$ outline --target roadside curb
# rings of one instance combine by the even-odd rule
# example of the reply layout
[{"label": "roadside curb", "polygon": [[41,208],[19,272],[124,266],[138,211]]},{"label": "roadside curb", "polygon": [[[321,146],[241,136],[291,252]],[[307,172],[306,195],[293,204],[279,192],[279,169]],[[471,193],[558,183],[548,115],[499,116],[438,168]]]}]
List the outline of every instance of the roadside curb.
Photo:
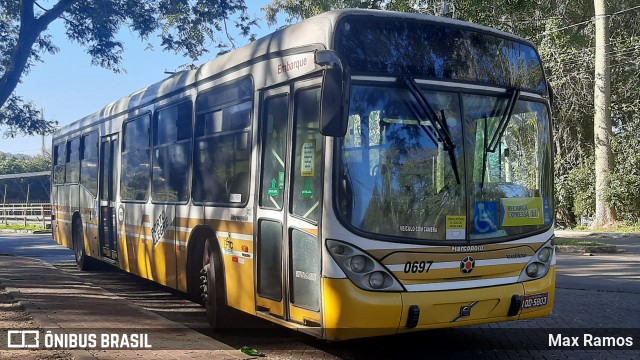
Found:
[{"label": "roadside curb", "polygon": [[5,229],[0,229],[0,234],[34,234],[38,235],[47,234],[51,234],[51,229],[37,230],[25,230]]},{"label": "roadside curb", "polygon": [[6,229],[0,229],[0,234],[4,233],[11,234],[17,234],[15,233],[22,234],[48,234],[52,233],[52,229],[34,230],[26,230]]},{"label": "roadside curb", "polygon": [[19,233],[28,234],[33,233],[33,230],[24,230],[6,229],[0,229],[0,233],[5,233],[12,234]]}]

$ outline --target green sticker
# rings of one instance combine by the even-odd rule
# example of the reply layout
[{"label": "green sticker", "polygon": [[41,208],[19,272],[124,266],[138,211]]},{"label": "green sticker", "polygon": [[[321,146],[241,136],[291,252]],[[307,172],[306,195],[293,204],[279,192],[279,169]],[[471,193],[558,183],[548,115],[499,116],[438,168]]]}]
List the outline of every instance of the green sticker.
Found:
[{"label": "green sticker", "polygon": [[284,172],[279,172],[278,175],[278,189],[282,190],[284,188],[285,174]]},{"label": "green sticker", "polygon": [[302,197],[312,197],[313,195],[313,190],[311,189],[310,180],[308,179],[305,180],[305,185],[304,189],[301,190],[300,193]]},{"label": "green sticker", "polygon": [[273,197],[278,195],[279,193],[279,191],[277,187],[276,186],[276,180],[274,179],[272,179],[271,184],[271,188],[268,189],[268,195]]}]

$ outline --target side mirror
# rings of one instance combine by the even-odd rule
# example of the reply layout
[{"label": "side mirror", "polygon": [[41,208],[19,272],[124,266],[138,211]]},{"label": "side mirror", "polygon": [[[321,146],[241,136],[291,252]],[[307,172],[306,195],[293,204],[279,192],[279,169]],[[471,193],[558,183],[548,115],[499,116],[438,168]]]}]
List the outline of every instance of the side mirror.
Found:
[{"label": "side mirror", "polygon": [[344,75],[344,69],[341,61],[335,52],[328,50],[316,51],[315,58],[316,64],[327,67],[324,71],[322,85],[320,103],[320,131],[322,135],[336,137],[344,137],[346,133],[347,123],[346,118],[346,112],[348,108],[348,90],[347,81]]}]

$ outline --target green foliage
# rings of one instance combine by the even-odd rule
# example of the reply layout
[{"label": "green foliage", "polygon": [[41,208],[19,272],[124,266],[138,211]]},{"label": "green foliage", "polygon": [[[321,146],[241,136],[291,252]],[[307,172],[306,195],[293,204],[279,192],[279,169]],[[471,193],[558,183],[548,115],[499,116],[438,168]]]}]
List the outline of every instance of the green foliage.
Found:
[{"label": "green foliage", "polygon": [[21,231],[22,230],[27,231],[31,231],[42,230],[43,228],[42,226],[36,225],[29,225],[9,224],[0,224],[0,230],[17,230]]},{"label": "green foliage", "polygon": [[640,222],[623,221],[614,225],[610,231],[624,233],[640,233]]},{"label": "green foliage", "polygon": [[[640,139],[636,131],[632,132],[624,132],[613,137],[613,148],[615,160],[615,171],[612,177],[608,194],[618,213],[619,218],[630,223],[638,223],[640,220],[640,198],[638,189],[640,189],[640,151]],[[631,127],[636,129],[640,128],[638,125]]]},{"label": "green foliage", "polygon": [[[372,9],[383,9],[382,1],[378,0],[287,0],[275,0],[262,8],[265,14],[265,19],[270,26],[276,25],[278,13],[283,12],[287,14],[286,23],[294,23],[330,10],[351,8]],[[390,1],[389,6],[394,3]]]},{"label": "green foliage", "polygon": [[9,174],[15,174],[35,172],[46,171],[51,171],[51,157],[46,155],[23,159],[11,156],[0,155],[0,175]]},{"label": "green foliage", "polygon": [[4,106],[0,108],[0,124],[5,126],[9,129],[3,133],[3,137],[13,138],[19,133],[23,135],[42,135],[51,133],[56,130],[57,121],[43,119],[33,103],[24,101],[21,97],[13,95],[6,101]]},{"label": "green foliage", "polygon": [[560,221],[568,224],[572,224],[576,223],[576,219],[582,216],[588,217],[593,216],[595,209],[595,180],[593,176],[594,170],[593,160],[591,160],[580,166],[569,170],[566,174],[562,174],[555,179],[555,189],[556,211]]},{"label": "green foliage", "polygon": [[122,27],[127,27],[144,41],[153,35],[159,36],[163,50],[184,54],[194,62],[206,53],[209,48],[217,48],[221,54],[235,47],[235,41],[229,30],[228,22],[243,36],[253,40],[255,36],[251,32],[257,21],[248,15],[245,0],[104,0],[96,1],[74,0],[61,0],[38,3],[34,0],[0,0],[0,83],[0,126],[8,127],[7,136],[41,134],[51,133],[57,124],[53,121],[40,119],[34,105],[12,93],[22,77],[36,64],[42,61],[42,54],[55,54],[58,50],[46,29],[54,21],[64,21],[67,38],[86,48],[93,64],[118,72],[125,71],[121,66],[124,53],[124,44],[115,37]]}]

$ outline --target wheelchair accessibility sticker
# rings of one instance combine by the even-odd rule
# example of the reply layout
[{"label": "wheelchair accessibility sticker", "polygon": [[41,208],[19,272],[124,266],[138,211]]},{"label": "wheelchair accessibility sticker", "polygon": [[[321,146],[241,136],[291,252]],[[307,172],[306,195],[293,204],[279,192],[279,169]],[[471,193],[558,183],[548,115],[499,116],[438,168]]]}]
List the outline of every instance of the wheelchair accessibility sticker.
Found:
[{"label": "wheelchair accessibility sticker", "polygon": [[497,202],[491,202],[479,201],[474,203],[474,207],[473,230],[475,234],[490,234],[498,231],[499,220],[498,211],[498,206]]}]

